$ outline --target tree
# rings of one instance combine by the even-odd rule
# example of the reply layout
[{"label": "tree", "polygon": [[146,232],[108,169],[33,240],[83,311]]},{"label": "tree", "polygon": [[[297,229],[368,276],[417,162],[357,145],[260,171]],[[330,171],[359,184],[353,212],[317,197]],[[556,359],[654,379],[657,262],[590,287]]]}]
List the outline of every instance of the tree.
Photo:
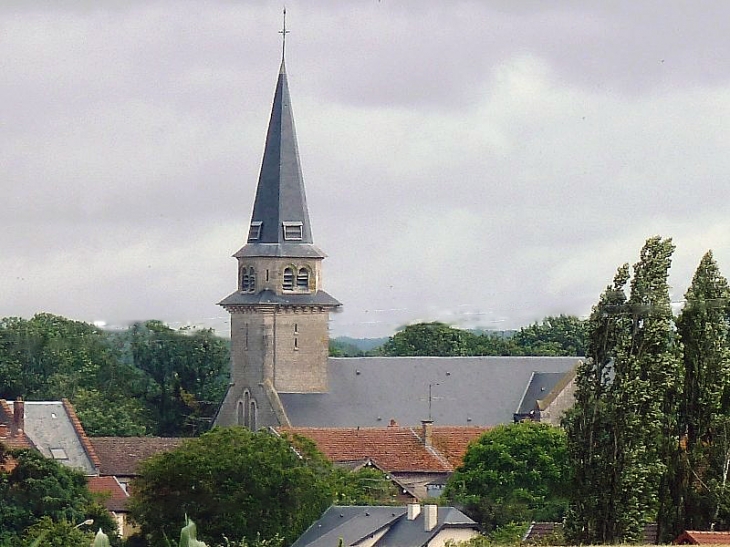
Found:
[{"label": "tree", "polygon": [[513,521],[523,521],[561,518],[566,505],[566,487],[569,475],[565,432],[559,429],[543,423],[525,422],[499,426],[486,433],[468,448],[463,463],[450,478],[444,494],[449,501],[464,505],[466,511],[489,531]]},{"label": "tree", "polygon": [[[42,529],[56,525],[63,527],[63,522],[75,524],[83,521],[90,517],[94,518],[96,525],[112,533],[115,527],[107,511],[94,501],[86,486],[86,479],[83,474],[63,466],[57,462],[31,450],[11,451],[11,456],[15,459],[16,465],[9,473],[0,473],[0,544],[17,544],[25,531],[35,526]],[[28,538],[33,536],[34,531],[30,530]],[[46,525],[40,522],[46,517]]]},{"label": "tree", "polygon": [[558,316],[548,316],[538,323],[523,328],[513,336],[512,341],[520,349],[522,354],[530,355],[567,356],[575,355],[584,356],[586,351],[586,322],[577,317],[562,314]]},{"label": "tree", "polygon": [[216,406],[224,396],[228,380],[229,348],[223,340],[214,336],[211,329],[176,331],[159,321],[148,321],[131,326],[124,340],[128,343],[127,351],[134,366],[145,373],[144,397],[156,427],[155,434],[164,436],[185,434],[192,435],[208,428],[208,410]]},{"label": "tree", "polygon": [[[573,468],[586,464],[587,453],[574,447],[594,433],[599,433],[589,444],[590,457],[599,468],[581,476],[573,494],[572,511],[568,514],[567,532],[569,540],[587,543],[635,542],[642,538],[644,525],[659,509],[660,502],[666,500],[669,481],[666,463],[679,442],[676,413],[681,384],[681,347],[675,336],[667,280],[674,247],[671,240],[654,237],[647,240],[633,269],[630,296],[624,305],[620,305],[621,295],[617,296],[619,306],[612,310],[607,296],[599,307],[601,313],[618,315],[615,320],[597,317],[590,325],[591,354],[599,360],[580,370],[583,377],[578,384],[588,391],[579,394],[578,403],[568,418]],[[605,504],[600,506],[605,512],[591,513],[595,501],[583,502],[581,496],[600,486],[604,489],[591,491],[605,498]],[[595,379],[599,373],[603,378],[602,363],[606,358],[614,360],[605,381]],[[622,289],[626,275],[620,271],[615,287]],[[596,345],[604,335],[605,344],[598,354]]]},{"label": "tree", "polygon": [[683,346],[684,377],[682,394],[679,407],[679,430],[683,438],[672,455],[671,503],[667,503],[661,517],[669,536],[675,537],[685,529],[713,529],[716,523],[726,528],[730,523],[725,501],[728,491],[728,470],[730,466],[730,439],[728,435],[730,416],[730,320],[728,305],[730,294],[727,280],[721,274],[710,251],[702,259],[694,275],[691,285],[685,295],[685,305],[677,320],[677,330]]},{"label": "tree", "polygon": [[608,527],[613,513],[612,498],[604,494],[611,491],[614,460],[612,425],[613,404],[610,391],[616,347],[620,333],[624,330],[628,316],[624,313],[627,299],[625,289],[629,276],[629,265],[625,264],[618,269],[612,284],[608,286],[593,309],[586,326],[588,334],[586,359],[580,363],[576,376],[575,404],[566,414],[563,423],[566,430],[568,453],[573,469],[571,485],[571,505],[566,521],[568,537],[577,543],[603,542],[609,535]]},{"label": "tree", "polygon": [[252,542],[259,536],[267,539],[279,535],[290,543],[311,524],[332,501],[329,467],[297,453],[286,440],[264,432],[254,432],[238,427],[214,429],[195,439],[191,439],[174,451],[157,455],[143,464],[140,477],[132,487],[131,510],[143,533],[155,545],[163,545],[163,534],[173,537],[186,515],[205,526],[200,529],[202,540],[210,543],[223,542],[224,536],[235,542],[244,538]]},{"label": "tree", "polygon": [[421,323],[407,326],[389,339],[383,346],[383,353],[388,356],[458,356],[467,354],[468,340],[470,333],[459,329],[453,328],[443,323],[437,322]]}]

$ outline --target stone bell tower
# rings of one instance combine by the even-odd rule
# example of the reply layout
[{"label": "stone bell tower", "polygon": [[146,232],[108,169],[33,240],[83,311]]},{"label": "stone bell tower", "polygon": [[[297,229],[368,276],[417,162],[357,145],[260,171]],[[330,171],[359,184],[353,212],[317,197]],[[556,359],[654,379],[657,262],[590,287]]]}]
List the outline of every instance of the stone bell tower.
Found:
[{"label": "stone bell tower", "polygon": [[322,262],[325,256],[313,243],[284,62],[282,57],[250,225],[246,244],[234,255],[238,262],[238,289],[219,303],[231,314],[231,379],[229,389],[215,421],[216,425],[243,425],[252,429],[275,425],[286,425],[289,421],[279,400],[278,393],[319,393],[327,391],[328,329],[329,313],[342,305],[322,290]]}]

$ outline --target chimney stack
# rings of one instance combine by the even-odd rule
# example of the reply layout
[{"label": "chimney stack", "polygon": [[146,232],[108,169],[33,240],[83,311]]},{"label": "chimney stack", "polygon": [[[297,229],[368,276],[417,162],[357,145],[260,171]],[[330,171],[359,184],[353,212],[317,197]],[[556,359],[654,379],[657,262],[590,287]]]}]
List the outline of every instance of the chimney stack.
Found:
[{"label": "chimney stack", "polygon": [[428,505],[424,505],[424,531],[429,532],[433,530],[436,526],[438,521],[438,506],[436,505],[426,504]]},{"label": "chimney stack", "polygon": [[24,404],[23,399],[19,397],[14,401],[13,416],[13,423],[16,434],[23,432],[24,428]]},{"label": "chimney stack", "polygon": [[411,503],[407,505],[407,519],[410,521],[415,520],[421,512],[421,508],[420,504],[416,503]]},{"label": "chimney stack", "polygon": [[422,428],[423,444],[427,447],[432,447],[433,420],[422,420]]}]

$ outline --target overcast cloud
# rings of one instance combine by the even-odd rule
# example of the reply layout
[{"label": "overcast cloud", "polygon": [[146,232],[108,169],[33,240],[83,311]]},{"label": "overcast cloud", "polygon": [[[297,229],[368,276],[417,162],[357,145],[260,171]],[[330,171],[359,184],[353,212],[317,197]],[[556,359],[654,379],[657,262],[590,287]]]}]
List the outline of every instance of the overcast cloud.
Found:
[{"label": "overcast cloud", "polygon": [[[657,234],[673,238],[677,246],[672,271],[673,301],[680,302],[701,256],[711,248],[725,274],[730,274],[730,32],[730,6],[724,2],[551,2],[402,0],[317,1],[289,0],[288,10],[287,67],[315,241],[330,256],[324,263],[324,288],[345,305],[331,320],[333,335],[380,336],[414,320],[443,320],[462,327],[515,328],[558,312],[586,316],[620,263],[635,262],[644,239]],[[2,2],[0,10],[0,316],[29,316],[42,311],[120,326],[134,320],[158,318],[174,326],[210,326],[227,334],[228,314],[215,304],[236,288],[235,260],[229,256],[245,243],[280,56],[281,5],[276,2],[159,0],[155,2]]]}]

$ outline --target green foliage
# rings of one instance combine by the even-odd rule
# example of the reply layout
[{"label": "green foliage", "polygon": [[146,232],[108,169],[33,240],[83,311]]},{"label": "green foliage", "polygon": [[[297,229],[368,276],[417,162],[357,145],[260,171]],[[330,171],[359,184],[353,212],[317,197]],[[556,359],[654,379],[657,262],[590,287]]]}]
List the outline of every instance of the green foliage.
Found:
[{"label": "green foliage", "polygon": [[644,526],[660,509],[660,501],[665,500],[669,478],[666,463],[679,442],[676,408],[681,388],[681,347],[676,340],[667,279],[674,246],[669,239],[649,238],[641,251],[640,260],[634,265],[630,296],[626,300],[623,290],[628,278],[628,267],[620,268],[613,285],[604,293],[589,322],[589,361],[579,372],[577,403],[566,419],[572,465],[578,471],[575,476],[572,510],[568,515],[566,530],[567,540],[582,543],[636,542],[642,538]]},{"label": "green foliage", "polygon": [[667,538],[673,538],[686,529],[711,529],[717,526],[722,529],[730,528],[730,514],[727,509],[728,480],[728,465],[730,461],[730,438],[728,434],[730,418],[730,314],[728,281],[721,275],[710,251],[701,260],[690,286],[685,295],[685,305],[677,320],[677,331],[683,346],[684,377],[679,406],[679,430],[683,436],[676,450],[672,450],[670,461],[672,477],[669,483],[670,498],[668,503],[664,504],[661,518]]},{"label": "green foliage", "polygon": [[155,456],[143,464],[141,476],[132,487],[131,511],[152,545],[164,545],[163,535],[171,536],[186,513],[205,526],[200,535],[209,543],[223,542],[225,537],[237,540],[256,541],[257,537],[270,538],[278,535],[290,542],[303,532],[331,504],[330,477],[320,460],[297,454],[286,440],[263,432],[254,433],[240,427],[216,428],[196,439],[189,440],[176,450]]},{"label": "green foliage", "polygon": [[10,399],[20,396],[28,400],[57,400],[66,397],[73,403],[87,433],[93,436],[168,435],[193,435],[208,428],[210,418],[225,392],[228,380],[229,347],[227,342],[214,336],[211,330],[171,329],[157,320],[133,325],[127,331],[119,333],[106,332],[91,325],[48,314],[37,314],[32,319],[8,318],[0,320],[0,397]]},{"label": "green foliage", "polygon": [[329,357],[361,357],[366,355],[366,353],[355,345],[354,344],[337,339],[333,339],[329,341]]},{"label": "green foliage", "polygon": [[448,500],[464,506],[467,513],[489,531],[514,521],[547,520],[560,519],[565,509],[565,486],[568,480],[566,437],[562,430],[546,424],[526,422],[499,426],[486,433],[476,442],[469,446],[462,465],[453,473],[443,494]]},{"label": "green foliage", "polygon": [[47,547],[77,547],[91,544],[91,535],[77,528],[71,521],[63,520],[55,522],[50,517],[44,517],[27,529],[22,538],[21,545],[32,547],[36,545]]},{"label": "green foliage", "polygon": [[390,356],[454,356],[467,355],[467,341],[469,336],[468,332],[453,328],[443,323],[437,322],[421,323],[408,326],[390,338],[383,347],[383,354]]},{"label": "green foliage", "polygon": [[98,525],[112,532],[115,528],[108,512],[95,503],[86,486],[86,479],[83,475],[31,450],[12,451],[17,464],[10,473],[0,473],[0,544],[17,544],[21,535],[29,543],[46,531],[50,535],[75,538],[79,535],[66,530],[70,524],[81,522],[92,516]]},{"label": "green foliage", "polygon": [[585,322],[574,316],[561,315],[556,317],[546,317],[542,322],[523,328],[512,336],[505,336],[488,332],[476,333],[454,328],[440,322],[422,323],[408,326],[391,337],[383,346],[380,351],[383,355],[392,356],[460,356],[485,355],[506,356],[533,355],[556,356],[584,355],[586,345],[586,331]]},{"label": "green foliage", "polygon": [[521,329],[513,336],[512,341],[524,355],[567,356],[575,355],[580,356],[586,355],[586,322],[576,316],[561,315],[547,317],[540,322]]}]

